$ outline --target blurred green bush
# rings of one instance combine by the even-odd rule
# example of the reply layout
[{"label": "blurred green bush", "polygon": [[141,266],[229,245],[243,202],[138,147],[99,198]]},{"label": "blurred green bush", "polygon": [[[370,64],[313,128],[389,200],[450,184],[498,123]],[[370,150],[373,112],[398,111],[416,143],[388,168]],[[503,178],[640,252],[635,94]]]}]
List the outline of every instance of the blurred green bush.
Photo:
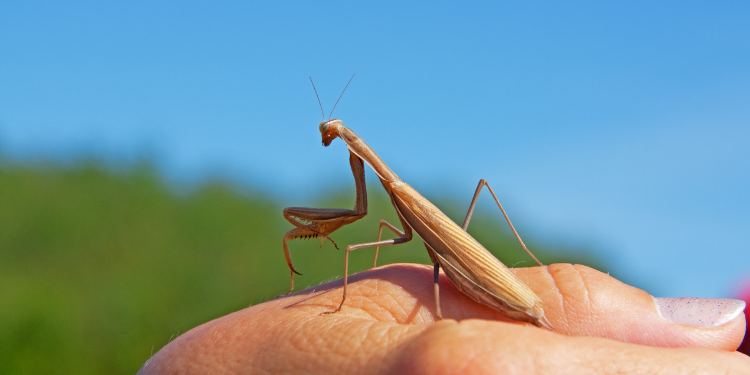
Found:
[{"label": "blurred green bush", "polygon": [[[133,374],[154,353],[179,334],[209,320],[283,294],[289,288],[289,272],[283,257],[281,238],[292,226],[281,217],[282,205],[265,196],[238,191],[228,183],[214,182],[205,184],[189,193],[176,193],[146,164],[118,172],[92,161],[66,167],[53,164],[19,165],[0,160],[0,374]],[[290,246],[296,268],[305,275],[295,279],[298,290],[343,276],[343,252],[327,243],[320,247],[319,241],[293,241]],[[531,262],[495,215],[478,212],[469,231],[508,265],[531,266]],[[331,235],[341,245],[375,240],[379,219],[399,223],[383,189],[370,188],[370,208],[368,217]],[[382,250],[378,263],[416,262],[428,264],[430,260],[419,239],[408,244]],[[573,255],[568,251],[546,251],[527,239],[527,244],[543,262],[578,262],[594,266],[591,260],[579,252]],[[354,202],[353,185],[350,192],[331,193],[324,202],[284,202],[284,206],[351,207]],[[350,271],[357,272],[371,267],[373,251],[362,250],[352,253]],[[436,202],[453,218],[462,221],[465,210],[450,202]]]}]

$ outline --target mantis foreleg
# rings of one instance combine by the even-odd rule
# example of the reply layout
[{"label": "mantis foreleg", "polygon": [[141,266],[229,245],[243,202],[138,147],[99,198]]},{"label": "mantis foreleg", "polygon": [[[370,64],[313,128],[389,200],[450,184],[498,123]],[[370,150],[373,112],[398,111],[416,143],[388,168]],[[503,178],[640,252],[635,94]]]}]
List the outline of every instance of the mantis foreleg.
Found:
[{"label": "mantis foreleg", "polygon": [[359,220],[367,214],[367,198],[364,169],[364,162],[354,154],[350,152],[350,163],[355,182],[357,197],[353,210],[343,209],[312,208],[298,207],[290,207],[283,210],[283,217],[296,227],[286,233],[283,239],[283,246],[285,258],[290,270],[290,289],[287,294],[291,293],[294,288],[294,273],[302,275],[294,269],[287,243],[288,241],[301,238],[321,238],[321,246],[326,239],[330,241],[338,248],[336,244],[328,235],[343,226]]}]

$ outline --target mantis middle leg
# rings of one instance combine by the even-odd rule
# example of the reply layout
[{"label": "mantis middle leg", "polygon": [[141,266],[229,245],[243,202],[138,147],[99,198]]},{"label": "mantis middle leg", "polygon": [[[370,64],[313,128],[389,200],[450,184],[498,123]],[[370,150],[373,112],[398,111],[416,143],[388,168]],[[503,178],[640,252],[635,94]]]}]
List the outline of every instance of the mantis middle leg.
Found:
[{"label": "mantis middle leg", "polygon": [[[356,244],[347,246],[345,257],[345,268],[343,294],[341,303],[335,310],[323,312],[321,315],[335,313],[340,311],[347,297],[348,274],[349,252],[358,249],[370,247],[376,247],[376,253],[380,246],[386,246],[400,244],[408,242],[413,238],[412,228],[407,225],[400,217],[404,231],[400,231],[396,227],[384,220],[381,220],[379,233],[378,237],[378,241],[368,243]],[[399,236],[398,238],[380,241],[383,225],[386,226]]]}]

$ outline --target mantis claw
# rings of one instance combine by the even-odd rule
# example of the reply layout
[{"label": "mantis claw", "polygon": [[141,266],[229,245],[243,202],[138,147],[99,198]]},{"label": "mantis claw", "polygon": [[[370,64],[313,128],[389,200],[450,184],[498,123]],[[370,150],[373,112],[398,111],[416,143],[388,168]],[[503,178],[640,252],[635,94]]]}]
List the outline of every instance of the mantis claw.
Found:
[{"label": "mantis claw", "polygon": [[324,315],[333,314],[338,312],[341,311],[341,308],[339,307],[340,308],[330,311],[321,312],[319,315]]},{"label": "mantis claw", "polygon": [[325,235],[321,242],[321,247],[326,238],[327,239],[332,243],[337,250],[339,249],[339,248],[335,242],[329,236]]}]

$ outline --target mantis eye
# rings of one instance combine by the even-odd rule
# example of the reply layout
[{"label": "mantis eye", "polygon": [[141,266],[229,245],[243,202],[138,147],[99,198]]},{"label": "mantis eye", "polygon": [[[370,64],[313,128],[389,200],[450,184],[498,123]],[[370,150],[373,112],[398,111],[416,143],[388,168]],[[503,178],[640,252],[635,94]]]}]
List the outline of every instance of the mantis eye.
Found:
[{"label": "mantis eye", "polygon": [[319,128],[320,132],[323,133],[327,130],[329,121],[324,121],[320,123]]}]

